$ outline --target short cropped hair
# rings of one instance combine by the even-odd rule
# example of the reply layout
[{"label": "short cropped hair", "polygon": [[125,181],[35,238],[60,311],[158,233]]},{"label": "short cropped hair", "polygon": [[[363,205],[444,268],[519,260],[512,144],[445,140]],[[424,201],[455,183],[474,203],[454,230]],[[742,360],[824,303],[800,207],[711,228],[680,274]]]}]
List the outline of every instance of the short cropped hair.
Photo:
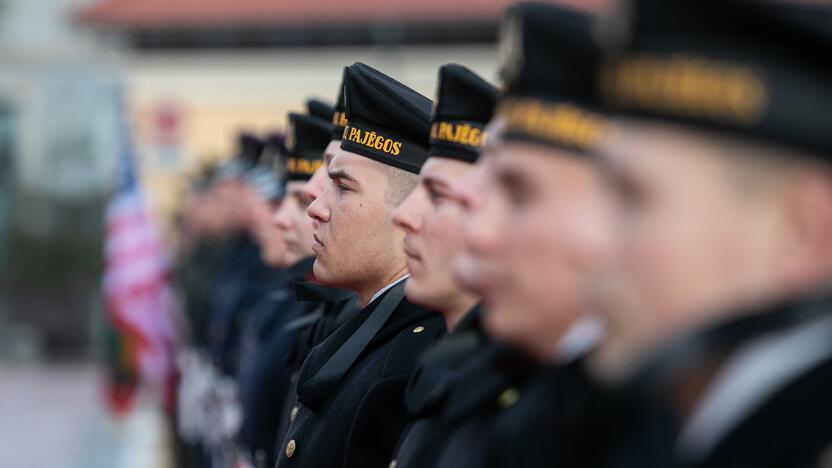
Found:
[{"label": "short cropped hair", "polygon": [[395,207],[402,203],[407,196],[414,190],[418,183],[418,175],[389,165],[384,165],[383,170],[388,180],[388,185],[386,195],[388,203],[393,207]]}]

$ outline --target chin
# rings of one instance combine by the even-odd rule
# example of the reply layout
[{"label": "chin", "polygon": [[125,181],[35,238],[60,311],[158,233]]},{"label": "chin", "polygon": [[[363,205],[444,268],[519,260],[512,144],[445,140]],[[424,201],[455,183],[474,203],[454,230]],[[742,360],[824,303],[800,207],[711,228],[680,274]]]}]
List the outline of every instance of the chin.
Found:
[{"label": "chin", "polygon": [[432,308],[435,306],[431,303],[429,295],[424,294],[423,288],[421,288],[418,279],[414,279],[412,275],[407,281],[405,285],[405,294],[408,301],[423,307]]},{"label": "chin", "polygon": [[313,272],[317,280],[323,282],[328,275],[326,269],[323,264],[323,262],[320,256],[317,256],[313,264]]},{"label": "chin", "polygon": [[328,286],[339,287],[344,283],[337,273],[330,270],[327,266],[324,260],[322,260],[321,256],[317,256],[313,265],[313,273],[317,281]]}]

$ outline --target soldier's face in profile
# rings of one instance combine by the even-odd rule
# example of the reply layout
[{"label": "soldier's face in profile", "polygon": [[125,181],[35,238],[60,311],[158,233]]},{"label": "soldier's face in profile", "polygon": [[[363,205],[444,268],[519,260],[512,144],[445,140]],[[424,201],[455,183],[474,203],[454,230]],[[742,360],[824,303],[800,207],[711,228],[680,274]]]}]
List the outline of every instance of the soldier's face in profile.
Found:
[{"label": "soldier's face in profile", "polygon": [[410,276],[405,291],[410,301],[437,310],[447,310],[454,307],[460,296],[460,288],[452,276],[452,263],[462,244],[459,220],[461,212],[460,207],[450,195],[451,184],[473,169],[472,164],[447,158],[432,157],[427,160],[421,170],[419,184],[394,212],[394,222],[405,231],[404,247]]},{"label": "soldier's face in profile", "polygon": [[306,210],[313,199],[305,189],[307,182],[303,181],[291,181],[286,184],[286,196],[280,207],[276,212],[274,218],[275,223],[282,232],[287,251],[284,264],[291,265],[312,254],[313,234],[314,230],[312,219],[307,216]]},{"label": "soldier's face in profile", "polygon": [[610,184],[615,190],[620,215],[618,219],[620,240],[617,270],[602,300],[610,325],[606,356],[638,358],[659,342],[671,339],[677,334],[712,319],[736,305],[755,301],[752,291],[760,291],[772,269],[784,261],[775,259],[765,247],[777,234],[776,223],[762,192],[746,191],[740,182],[744,174],[728,169],[723,148],[712,138],[673,126],[621,120],[598,152],[606,160]]},{"label": "soldier's face in profile", "polygon": [[[593,284],[609,266],[614,252],[611,199],[594,164],[584,156],[542,146],[508,141],[494,153],[494,200],[499,200],[509,208],[502,224],[489,226],[505,233],[505,250],[494,260],[506,274],[501,284],[482,291],[489,310],[486,320],[487,330],[499,339],[513,343],[543,358],[551,357],[562,335],[577,319],[588,315],[591,310],[590,298]],[[488,202],[482,208],[486,211],[492,209]]]},{"label": "soldier's face in profile", "polygon": [[248,200],[250,188],[238,180],[220,181],[213,191],[220,218],[222,220],[221,231],[226,234],[237,231],[246,227],[249,222],[249,217]]},{"label": "soldier's face in profile", "polygon": [[326,284],[352,289],[357,289],[369,283],[385,282],[377,276],[389,273],[389,268],[402,258],[401,248],[403,232],[392,224],[392,207],[387,195],[389,181],[383,164],[353,153],[340,150],[327,167],[329,179],[326,189],[309,207],[307,213],[314,220],[313,251],[316,256],[314,271],[316,278]]},{"label": "soldier's face in profile", "polygon": [[248,202],[250,217],[250,230],[252,235],[260,248],[261,257],[264,263],[271,266],[282,266],[286,260],[287,250],[283,235],[278,227],[274,224],[272,219],[276,210],[279,209],[280,202],[270,203],[264,200],[255,194],[251,194],[248,198]]},{"label": "soldier's face in profile", "polygon": [[[494,227],[504,225],[508,210],[507,204],[504,199],[495,198],[493,187],[494,183],[493,158],[493,147],[488,147],[483,150],[474,168],[451,184],[450,195],[463,210],[459,221],[463,238],[463,246],[453,261],[453,274],[459,284],[465,288],[481,295],[483,291],[496,289],[504,283],[503,279],[506,274],[496,259],[502,256],[505,249],[505,237],[503,231]],[[483,209],[488,205],[488,210]]]}]

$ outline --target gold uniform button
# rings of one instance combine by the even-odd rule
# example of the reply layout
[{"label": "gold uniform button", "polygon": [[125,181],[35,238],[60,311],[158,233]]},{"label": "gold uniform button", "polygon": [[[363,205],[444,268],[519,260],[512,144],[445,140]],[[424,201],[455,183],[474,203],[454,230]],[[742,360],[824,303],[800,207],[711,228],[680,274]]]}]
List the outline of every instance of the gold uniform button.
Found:
[{"label": "gold uniform button", "polygon": [[286,451],[285,451],[287,458],[292,458],[296,450],[296,443],[294,439],[293,439],[288,442],[288,443],[286,447]]},{"label": "gold uniform button", "polygon": [[514,387],[508,388],[499,395],[497,402],[500,407],[504,409],[509,407],[513,405],[518,401],[519,397],[519,393]]},{"label": "gold uniform button", "polygon": [[417,334],[423,332],[425,329],[425,327],[421,326],[416,326],[412,331],[412,333]]},{"label": "gold uniform button", "polygon": [[393,460],[392,460],[388,466],[388,468],[396,468],[397,463],[395,459]]},{"label": "gold uniform button", "polygon": [[290,423],[294,421],[297,416],[299,410],[298,406],[294,406],[291,410],[290,415]]}]

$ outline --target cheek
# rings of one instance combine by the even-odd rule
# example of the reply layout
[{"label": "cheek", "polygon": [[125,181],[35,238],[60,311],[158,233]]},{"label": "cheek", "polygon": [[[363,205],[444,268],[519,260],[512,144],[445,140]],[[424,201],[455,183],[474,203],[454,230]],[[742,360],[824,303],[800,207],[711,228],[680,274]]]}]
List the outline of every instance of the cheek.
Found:
[{"label": "cheek", "polygon": [[[356,194],[335,203],[331,212],[330,225],[330,237],[338,246],[335,253],[341,257],[357,259],[355,251],[366,245],[367,240],[378,234],[379,216],[372,216],[372,210],[367,202],[361,200]],[[364,243],[357,240],[364,239]]]},{"label": "cheek", "polygon": [[295,224],[298,234],[302,241],[309,241],[310,245],[313,240],[314,226],[311,219],[305,214],[305,210],[300,210],[295,220]]},{"label": "cheek", "polygon": [[485,199],[482,205],[472,213],[468,213],[462,220],[463,229],[465,242],[469,244],[483,259],[497,258],[505,253],[507,240],[507,233],[510,219],[508,203],[503,197],[491,192]]},{"label": "cheek", "polygon": [[437,213],[429,214],[424,218],[423,241],[425,248],[425,253],[438,262],[448,265],[452,263],[453,255],[461,249],[463,241],[461,231],[461,227],[458,223],[459,218],[448,210],[444,210]]}]

